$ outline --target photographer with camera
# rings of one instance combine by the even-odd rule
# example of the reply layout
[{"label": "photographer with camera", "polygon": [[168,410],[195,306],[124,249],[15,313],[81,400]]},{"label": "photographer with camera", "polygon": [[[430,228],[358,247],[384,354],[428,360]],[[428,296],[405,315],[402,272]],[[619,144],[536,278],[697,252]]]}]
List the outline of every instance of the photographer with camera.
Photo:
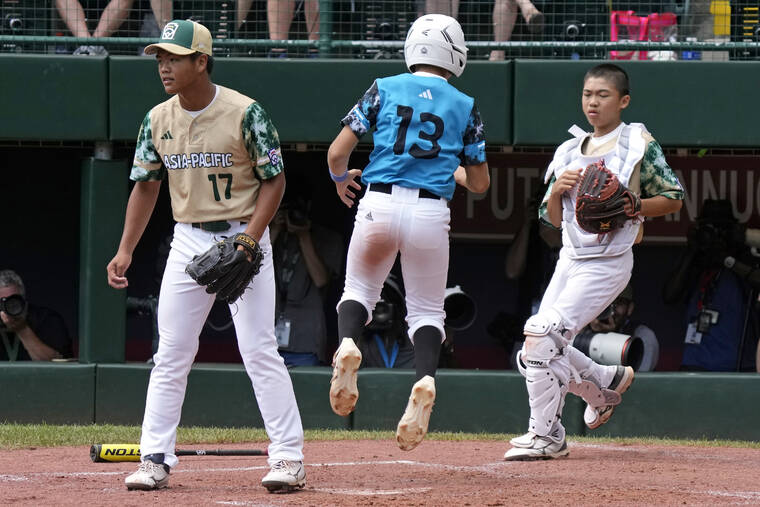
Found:
[{"label": "photographer with camera", "polygon": [[760,274],[757,270],[757,259],[753,259],[749,246],[759,246],[755,231],[738,222],[734,216],[730,200],[704,200],[697,223],[689,229],[687,248],[663,289],[663,297],[666,303],[675,303],[686,299],[686,331],[681,369],[697,371],[746,371],[755,369],[753,349],[757,343],[757,326],[756,297],[760,282]]},{"label": "photographer with camera", "polygon": [[611,304],[598,316],[593,320],[574,338],[573,345],[582,352],[601,364],[619,364],[632,367],[637,372],[655,371],[659,357],[659,343],[653,329],[631,318],[635,309],[633,289],[630,282]]},{"label": "photographer with camera", "polygon": [[324,296],[329,283],[340,271],[343,251],[343,246],[338,234],[311,221],[309,215],[310,201],[299,195],[291,198],[286,197],[270,225],[277,292],[275,333],[277,337],[279,351],[287,366],[304,366],[324,364],[326,357],[326,317],[324,309]]},{"label": "photographer with camera", "polygon": [[24,283],[19,275],[11,270],[1,270],[0,275],[0,337],[3,345],[0,349],[0,361],[43,361],[71,357],[72,351],[72,341],[62,317],[51,309],[29,304],[26,298]]}]

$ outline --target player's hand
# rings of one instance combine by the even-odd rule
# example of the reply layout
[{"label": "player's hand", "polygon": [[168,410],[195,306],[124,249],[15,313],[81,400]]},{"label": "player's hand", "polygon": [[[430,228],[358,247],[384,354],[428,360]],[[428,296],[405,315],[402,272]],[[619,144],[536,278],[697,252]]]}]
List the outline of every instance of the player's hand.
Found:
[{"label": "player's hand", "polygon": [[16,316],[11,316],[4,312],[0,311],[0,319],[7,329],[12,332],[17,332],[27,326],[26,315],[26,311],[22,315]]},{"label": "player's hand", "polygon": [[361,190],[361,184],[355,179],[361,176],[362,171],[358,169],[352,169],[348,171],[348,176],[345,181],[335,183],[337,193],[344,204],[350,208],[354,205],[354,200],[357,194],[351,189]]},{"label": "player's hand", "polygon": [[131,254],[121,252],[117,252],[116,256],[111,260],[107,266],[107,278],[110,286],[117,289],[122,289],[128,287],[128,282],[125,273],[131,263],[132,258]]},{"label": "player's hand", "polygon": [[574,170],[566,170],[560,175],[552,186],[552,195],[561,195],[576,186],[580,179],[581,169]]},{"label": "player's hand", "polygon": [[464,167],[460,165],[455,171],[454,174],[455,183],[466,188],[467,188],[467,176],[466,171]]}]

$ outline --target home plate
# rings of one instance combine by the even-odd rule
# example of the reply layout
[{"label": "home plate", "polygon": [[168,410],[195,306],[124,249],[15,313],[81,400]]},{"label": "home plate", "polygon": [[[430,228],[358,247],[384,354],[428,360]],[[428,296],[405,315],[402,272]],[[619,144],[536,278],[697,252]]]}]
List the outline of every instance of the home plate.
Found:
[{"label": "home plate", "polygon": [[404,489],[382,490],[358,489],[321,488],[313,488],[316,491],[333,494],[339,494],[357,496],[395,495],[423,493],[431,490],[433,488],[427,487],[421,488],[408,488]]}]

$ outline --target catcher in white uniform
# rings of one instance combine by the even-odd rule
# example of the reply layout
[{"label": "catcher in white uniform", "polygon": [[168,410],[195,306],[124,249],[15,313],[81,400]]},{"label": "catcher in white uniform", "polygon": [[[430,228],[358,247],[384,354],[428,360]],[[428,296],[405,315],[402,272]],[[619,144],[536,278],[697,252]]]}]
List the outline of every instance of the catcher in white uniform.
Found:
[{"label": "catcher in white uniform", "polygon": [[[340,198],[350,208],[354,192],[362,187],[355,179],[359,176],[368,189],[359,203],[348,254],[344,292],[338,307],[338,331],[342,341],[334,357],[330,396],[331,407],[343,417],[352,411],[358,398],[357,373],[362,354],[356,344],[380,297],[382,286],[399,252],[406,295],[408,334],[414,345],[416,378],[406,410],[397,427],[397,443],[402,450],[411,450],[421,442],[426,433],[435,396],[434,378],[445,333],[443,308],[449,259],[449,202],[457,183],[475,192],[484,192],[490,185],[482,121],[474,100],[447,82],[451,75],[460,76],[465,67],[467,50],[462,29],[454,18],[433,13],[417,19],[409,30],[404,48],[406,63],[411,72],[377,80],[342,120],[343,128],[327,151],[330,174]],[[364,171],[348,168],[349,157],[360,137],[374,127],[374,150]]]},{"label": "catcher in white uniform", "polygon": [[[643,232],[642,217],[654,217],[676,212],[682,205],[683,189],[674,173],[667,164],[660,146],[641,124],[624,124],[620,115],[630,102],[628,76],[622,68],[612,64],[601,64],[589,70],[584,77],[582,104],[584,113],[594,132],[589,134],[574,126],[570,131],[574,136],[557,149],[545,176],[550,183],[539,211],[539,218],[552,227],[562,229],[563,245],[557,265],[537,313],[528,319],[524,327],[525,343],[517,358],[518,367],[526,379],[530,408],[529,432],[511,440],[512,448],[505,453],[505,460],[525,460],[557,458],[568,454],[561,414],[567,392],[581,396],[587,403],[584,420],[589,428],[594,429],[607,421],[633,380],[634,373],[631,367],[598,365],[571,345],[574,336],[609,305],[629,282],[633,264],[632,246],[639,241]],[[625,205],[626,215],[631,217],[619,228],[605,234],[592,234],[579,227],[576,212],[578,186],[585,168],[601,161],[633,195],[633,202]]]},{"label": "catcher in white uniform", "polygon": [[145,117],[140,129],[130,178],[136,182],[128,202],[124,230],[116,257],[107,265],[108,283],[117,290],[128,286],[125,273],[131,263],[133,250],[143,233],[156,202],[162,180],[168,178],[175,227],[171,249],[163,277],[158,306],[159,343],[149,383],[140,445],[143,459],[137,472],[125,478],[128,489],[156,489],[168,486],[170,469],[179,463],[175,451],[176,435],[189,372],[198,348],[198,338],[215,298],[184,271],[191,260],[215,246],[221,238],[244,232],[259,244],[264,256],[261,268],[241,298],[230,306],[241,356],[252,384],[270,442],[268,449],[270,470],[261,483],[271,491],[304,487],[303,430],[290,377],[277,349],[274,329],[275,289],[268,226],[282,199],[285,183],[278,136],[265,110],[256,101],[235,91],[213,84],[210,79],[213,62],[210,31],[193,21],[174,20],[166,25],[159,43],[148,46],[145,53],[156,54],[159,74],[166,92],[174,96],[153,108]]}]

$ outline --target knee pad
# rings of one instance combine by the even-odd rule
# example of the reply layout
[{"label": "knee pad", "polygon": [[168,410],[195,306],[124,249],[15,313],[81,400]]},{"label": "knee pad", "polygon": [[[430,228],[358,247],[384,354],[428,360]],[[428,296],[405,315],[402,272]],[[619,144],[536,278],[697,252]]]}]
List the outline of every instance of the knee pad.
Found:
[{"label": "knee pad", "polygon": [[550,336],[531,336],[527,335],[523,347],[523,352],[520,358],[526,366],[541,367],[548,368],[551,361],[562,356],[562,350]]},{"label": "knee pad", "polygon": [[548,337],[552,339],[560,350],[570,344],[570,334],[564,325],[562,318],[556,311],[550,310],[531,316],[526,322],[524,328],[524,333],[526,337]]}]

